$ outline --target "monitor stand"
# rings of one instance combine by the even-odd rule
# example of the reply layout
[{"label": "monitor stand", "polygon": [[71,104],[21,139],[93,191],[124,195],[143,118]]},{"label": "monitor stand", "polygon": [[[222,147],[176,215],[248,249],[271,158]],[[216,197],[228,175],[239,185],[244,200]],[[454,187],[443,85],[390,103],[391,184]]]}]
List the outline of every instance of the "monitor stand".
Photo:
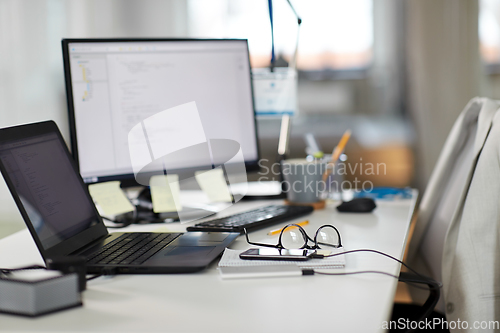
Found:
[{"label": "monitor stand", "polygon": [[[282,171],[280,166],[279,181],[251,182],[248,183],[248,187],[247,194],[242,198],[245,200],[259,200],[282,199],[286,199],[287,190]],[[289,146],[291,126],[291,120],[289,114],[283,114],[281,120],[280,130],[277,153],[276,163],[280,163],[285,160],[289,150]]]}]

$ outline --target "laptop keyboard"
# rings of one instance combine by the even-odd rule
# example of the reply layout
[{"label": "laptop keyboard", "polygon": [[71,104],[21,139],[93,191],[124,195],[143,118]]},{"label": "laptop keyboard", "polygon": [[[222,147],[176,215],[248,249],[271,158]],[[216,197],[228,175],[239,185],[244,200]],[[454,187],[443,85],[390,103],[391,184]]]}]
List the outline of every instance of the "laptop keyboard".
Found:
[{"label": "laptop keyboard", "polygon": [[182,234],[180,233],[126,233],[107,244],[98,251],[90,255],[87,259],[88,264],[99,265],[99,264],[114,265],[140,265],[148,259],[166,246]]}]

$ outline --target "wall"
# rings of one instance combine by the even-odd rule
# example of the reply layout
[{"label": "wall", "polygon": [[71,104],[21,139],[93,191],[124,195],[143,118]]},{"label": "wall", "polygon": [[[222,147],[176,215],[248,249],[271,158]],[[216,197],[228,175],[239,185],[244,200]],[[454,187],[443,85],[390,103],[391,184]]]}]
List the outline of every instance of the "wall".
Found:
[{"label": "wall", "polygon": [[[67,141],[69,137],[61,45],[61,38],[108,37],[169,37],[186,36],[187,30],[185,24],[186,2],[182,0],[143,0],[139,1],[127,0],[70,0],[66,1],[48,0],[1,0],[0,8],[0,127],[4,127],[45,120],[55,120]],[[0,182],[0,237],[23,227],[23,223],[11,196],[2,178]]]}]

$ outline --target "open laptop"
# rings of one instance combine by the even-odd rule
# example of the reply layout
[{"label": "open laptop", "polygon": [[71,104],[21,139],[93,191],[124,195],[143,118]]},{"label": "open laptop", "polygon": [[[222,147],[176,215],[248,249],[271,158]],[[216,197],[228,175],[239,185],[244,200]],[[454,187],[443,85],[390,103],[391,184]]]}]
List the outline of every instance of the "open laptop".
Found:
[{"label": "open laptop", "polygon": [[240,233],[211,233],[207,232],[169,233],[113,233],[109,234],[96,208],[55,123],[51,121],[0,129],[0,170],[44,260],[57,256],[81,255],[87,257],[87,273],[184,273],[198,271],[206,267],[226,249]]}]

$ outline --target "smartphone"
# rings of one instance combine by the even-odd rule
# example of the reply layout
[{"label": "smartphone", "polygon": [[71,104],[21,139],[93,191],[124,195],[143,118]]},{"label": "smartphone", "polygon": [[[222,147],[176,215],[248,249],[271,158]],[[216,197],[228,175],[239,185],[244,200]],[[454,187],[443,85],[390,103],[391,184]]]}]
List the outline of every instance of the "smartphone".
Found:
[{"label": "smartphone", "polygon": [[288,249],[266,248],[255,248],[247,250],[239,255],[241,259],[254,260],[271,260],[304,261],[310,259],[311,256],[316,253],[316,250],[304,249]]}]

